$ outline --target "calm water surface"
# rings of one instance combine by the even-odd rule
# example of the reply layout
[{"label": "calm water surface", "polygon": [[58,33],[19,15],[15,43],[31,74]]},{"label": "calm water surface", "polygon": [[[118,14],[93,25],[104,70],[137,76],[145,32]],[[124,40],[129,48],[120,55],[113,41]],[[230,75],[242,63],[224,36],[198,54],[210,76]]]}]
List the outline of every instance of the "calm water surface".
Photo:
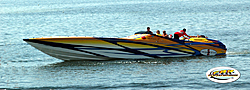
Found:
[{"label": "calm water surface", "polygon": [[[250,58],[250,21],[250,0],[135,0],[90,0],[25,0],[19,1],[13,0],[1,0],[0,3],[0,58],[0,88],[15,89],[207,89],[250,89],[250,76],[249,72]],[[138,31],[145,30],[149,25],[152,31],[161,30],[166,30],[168,34],[172,34],[177,31],[186,28],[189,35],[203,34],[213,39],[218,39],[228,47],[227,56],[201,57],[169,58],[156,59],[136,60],[93,61],[82,61],[66,62],[49,56],[30,46],[22,40],[23,38],[53,36],[92,36],[115,37],[125,37],[133,34]],[[225,66],[235,68],[241,73],[241,78],[235,82],[224,84],[215,83],[207,79],[205,74],[209,69],[221,66]]]}]

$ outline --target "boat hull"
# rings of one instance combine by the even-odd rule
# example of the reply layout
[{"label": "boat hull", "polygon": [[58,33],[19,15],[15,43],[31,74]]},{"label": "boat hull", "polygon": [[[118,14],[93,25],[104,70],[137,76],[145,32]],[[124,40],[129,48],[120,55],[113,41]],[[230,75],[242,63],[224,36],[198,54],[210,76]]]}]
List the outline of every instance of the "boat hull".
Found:
[{"label": "boat hull", "polygon": [[24,39],[27,43],[41,51],[53,57],[63,60],[98,60],[123,59],[144,59],[157,58],[176,57],[197,56],[201,55],[205,55],[209,56],[214,55],[225,55],[226,47],[222,43],[218,41],[214,42],[212,40],[208,40],[211,42],[204,42],[184,41],[171,39],[153,35],[137,35],[137,37],[135,36],[124,38],[111,38],[89,37],[64,37],[36,38]]}]

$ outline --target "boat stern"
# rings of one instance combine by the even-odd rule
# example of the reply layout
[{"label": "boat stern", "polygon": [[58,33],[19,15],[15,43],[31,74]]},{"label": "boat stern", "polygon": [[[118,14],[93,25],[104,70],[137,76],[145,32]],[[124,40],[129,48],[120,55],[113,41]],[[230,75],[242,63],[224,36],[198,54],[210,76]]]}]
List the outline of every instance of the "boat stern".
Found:
[{"label": "boat stern", "polygon": [[221,55],[226,55],[227,48],[226,48],[225,44],[224,44],[218,40],[216,40],[205,38],[191,38],[187,41],[191,42],[190,41],[193,43],[186,43],[186,45],[190,44],[190,48],[191,47],[195,49],[199,51],[195,54],[198,55],[210,56]]}]

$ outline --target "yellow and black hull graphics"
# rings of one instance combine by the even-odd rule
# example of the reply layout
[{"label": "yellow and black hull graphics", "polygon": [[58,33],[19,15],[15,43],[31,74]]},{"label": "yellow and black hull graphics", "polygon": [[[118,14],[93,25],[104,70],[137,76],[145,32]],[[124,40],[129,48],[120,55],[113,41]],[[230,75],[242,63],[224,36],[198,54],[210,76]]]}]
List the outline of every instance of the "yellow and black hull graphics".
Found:
[{"label": "yellow and black hull graphics", "polygon": [[39,38],[35,38],[23,39],[28,43],[39,50],[53,57],[64,60],[105,60],[118,58],[125,59],[140,59],[153,58],[176,57],[194,56],[203,55],[225,55],[226,51],[226,47],[220,42],[215,40],[205,39],[208,41],[198,41],[192,40],[186,41],[180,40],[176,40],[169,38],[165,38],[160,36],[145,34],[136,34],[138,35],[133,35],[123,38],[112,38],[90,37],[55,37]]}]

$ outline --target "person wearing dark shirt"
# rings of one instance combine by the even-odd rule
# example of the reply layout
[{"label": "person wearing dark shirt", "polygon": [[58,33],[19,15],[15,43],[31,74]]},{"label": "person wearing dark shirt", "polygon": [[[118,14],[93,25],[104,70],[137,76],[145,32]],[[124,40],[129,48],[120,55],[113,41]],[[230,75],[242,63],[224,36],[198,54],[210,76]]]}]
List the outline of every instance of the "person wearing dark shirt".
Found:
[{"label": "person wearing dark shirt", "polygon": [[147,27],[147,32],[150,34],[154,34],[150,31],[150,27]]}]

